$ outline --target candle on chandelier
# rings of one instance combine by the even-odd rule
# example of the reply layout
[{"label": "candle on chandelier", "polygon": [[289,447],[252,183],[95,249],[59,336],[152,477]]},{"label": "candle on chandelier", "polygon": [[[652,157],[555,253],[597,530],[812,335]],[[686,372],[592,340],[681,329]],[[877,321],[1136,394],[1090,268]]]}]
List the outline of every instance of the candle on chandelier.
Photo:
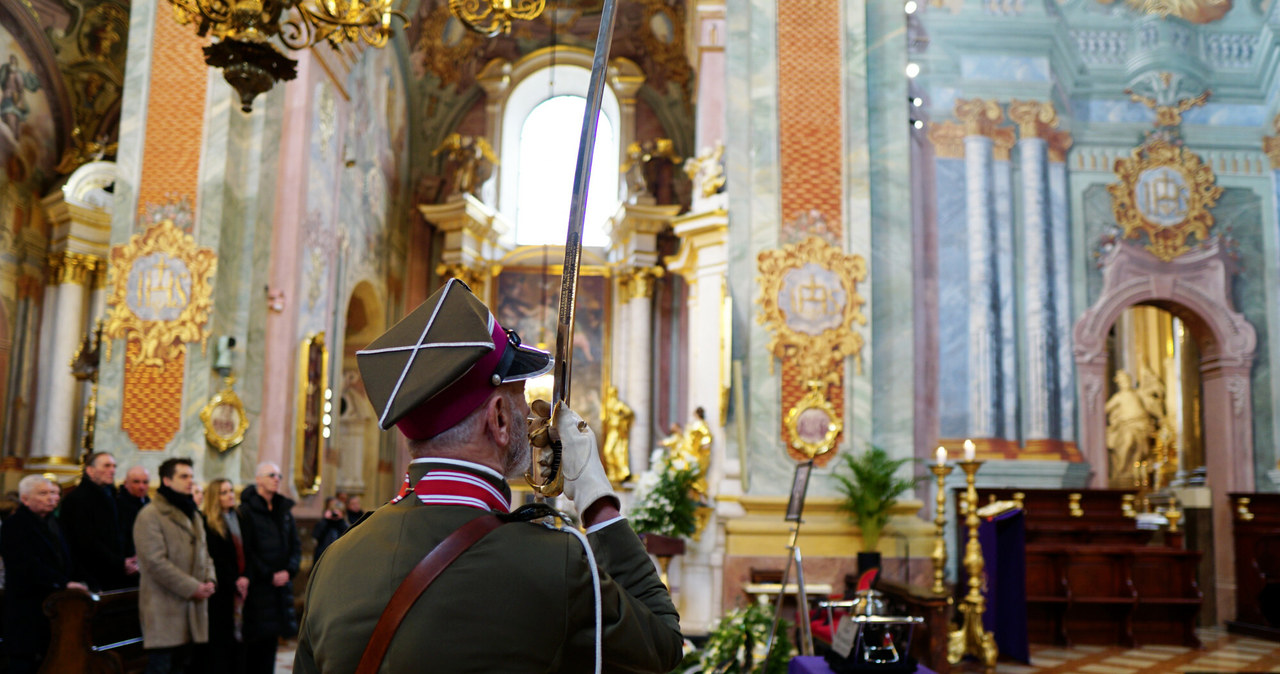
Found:
[{"label": "candle on chandelier", "polygon": [[947,458],[947,452],[944,446],[939,446],[936,451],[936,461],[939,466],[945,465]]},{"label": "candle on chandelier", "polygon": [[976,447],[972,440],[967,439],[964,443],[964,455],[965,461],[974,461],[976,452]]}]

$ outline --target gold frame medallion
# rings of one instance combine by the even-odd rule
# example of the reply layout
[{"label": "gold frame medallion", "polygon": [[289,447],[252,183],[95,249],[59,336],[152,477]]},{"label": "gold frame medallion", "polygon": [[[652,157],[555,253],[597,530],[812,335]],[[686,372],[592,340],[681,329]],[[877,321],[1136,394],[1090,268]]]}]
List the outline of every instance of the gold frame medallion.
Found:
[{"label": "gold frame medallion", "polygon": [[[784,422],[789,447],[803,454],[810,459],[823,455],[834,449],[837,438],[843,429],[843,424],[835,408],[822,392],[828,382],[810,379],[806,384],[808,391],[787,413]],[[828,418],[823,436],[820,440],[807,440],[802,425],[806,416],[818,411]]]},{"label": "gold frame medallion", "polygon": [[1131,157],[1116,160],[1115,172],[1120,181],[1106,186],[1112,197],[1113,214],[1126,239],[1135,239],[1145,232],[1149,241],[1146,248],[1158,258],[1167,262],[1191,250],[1186,240],[1193,235],[1202,242],[1207,238],[1215,220],[1210,211],[1224,191],[1217,184],[1212,168],[1197,155],[1184,147],[1159,138],[1153,138],[1131,152]]},{"label": "gold frame medallion", "polygon": [[[232,388],[235,378],[228,375],[223,389],[212,397],[200,412],[200,418],[205,428],[205,436],[208,443],[220,451],[224,452],[240,444],[243,440],[250,423],[242,401]],[[229,408],[235,413],[237,421],[235,430],[229,433],[223,433],[218,430],[215,416],[219,409]]]},{"label": "gold frame medallion", "polygon": [[[866,301],[858,292],[858,284],[867,279],[867,263],[861,254],[847,254],[816,235],[797,243],[759,253],[758,260],[760,295],[757,302],[762,308],[756,320],[773,334],[765,348],[780,360],[790,360],[798,364],[802,381],[821,380],[849,355],[854,358],[858,374],[862,373],[863,336],[853,330],[854,324],[866,327],[868,320],[861,310]],[[833,282],[823,286],[818,276]],[[818,308],[810,312],[807,307],[815,304]],[[808,286],[802,277],[809,274]]]},{"label": "gold frame medallion", "polygon": [[111,339],[137,340],[140,345],[135,364],[158,367],[186,353],[186,343],[199,342],[204,354],[209,336],[208,320],[212,305],[212,280],[217,268],[217,256],[214,250],[197,246],[192,236],[177,227],[172,220],[166,219],[131,237],[128,243],[112,247],[108,269],[108,314],[104,328],[104,357],[110,358]]},{"label": "gold frame medallion", "polygon": [[299,374],[297,400],[296,439],[297,455],[294,462],[294,480],[300,496],[308,496],[318,492],[321,484],[323,454],[326,438],[323,434],[325,428],[332,425],[323,423],[324,415],[332,415],[332,394],[328,387],[329,355],[325,342],[325,332],[309,334],[302,342],[299,352]]}]

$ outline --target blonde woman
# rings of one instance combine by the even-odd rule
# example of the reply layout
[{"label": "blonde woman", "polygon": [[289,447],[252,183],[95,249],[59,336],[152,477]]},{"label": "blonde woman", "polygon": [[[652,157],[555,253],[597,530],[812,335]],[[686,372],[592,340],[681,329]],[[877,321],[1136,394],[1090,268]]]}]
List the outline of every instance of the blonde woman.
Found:
[{"label": "blonde woman", "polygon": [[245,561],[239,520],[236,511],[236,496],[234,486],[229,479],[219,478],[209,482],[202,507],[207,535],[209,553],[216,571],[217,589],[209,601],[209,643],[206,651],[208,672],[239,672],[243,670],[243,649],[241,641],[238,615],[247,592],[249,581],[245,572]]}]

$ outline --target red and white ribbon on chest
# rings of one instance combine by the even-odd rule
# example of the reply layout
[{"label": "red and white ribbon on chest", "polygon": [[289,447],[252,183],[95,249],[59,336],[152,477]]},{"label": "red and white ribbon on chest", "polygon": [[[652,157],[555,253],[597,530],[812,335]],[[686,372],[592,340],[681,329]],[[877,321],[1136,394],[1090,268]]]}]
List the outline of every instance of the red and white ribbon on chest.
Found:
[{"label": "red and white ribbon on chest", "polygon": [[481,477],[462,471],[443,469],[434,469],[427,472],[417,483],[412,485],[407,474],[402,489],[392,502],[397,503],[411,492],[416,496],[421,503],[428,505],[460,505],[488,511],[492,510],[505,513],[510,511],[510,502],[497,488]]}]

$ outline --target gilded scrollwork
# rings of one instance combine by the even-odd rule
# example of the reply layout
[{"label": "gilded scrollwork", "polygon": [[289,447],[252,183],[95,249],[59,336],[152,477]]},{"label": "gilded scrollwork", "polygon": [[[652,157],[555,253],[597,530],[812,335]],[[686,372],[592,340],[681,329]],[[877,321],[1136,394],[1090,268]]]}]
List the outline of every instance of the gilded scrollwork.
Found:
[{"label": "gilded scrollwork", "polygon": [[834,448],[837,438],[843,429],[843,424],[836,409],[828,399],[824,391],[836,379],[830,375],[822,380],[811,380],[806,382],[807,392],[787,413],[784,422],[788,446],[809,459],[828,453]]},{"label": "gilded scrollwork", "polygon": [[[124,339],[140,343],[134,364],[159,366],[185,353],[187,343],[199,342],[204,353],[209,335],[208,320],[212,305],[212,278],[216,271],[217,256],[213,249],[197,247],[192,237],[174,225],[171,220],[163,220],[131,238],[127,244],[115,246],[111,250],[108,277],[108,315],[104,332],[107,339]],[[110,340],[103,345],[106,358],[110,358]]]},{"label": "gilded scrollwork", "polygon": [[200,418],[205,428],[206,441],[222,453],[240,444],[243,440],[249,425],[248,417],[241,400],[232,388],[235,380],[234,376],[228,376],[225,380],[223,389],[212,397],[200,412]]},{"label": "gilded scrollwork", "polygon": [[1144,231],[1149,238],[1148,250],[1165,262],[1188,252],[1187,238],[1193,235],[1203,242],[1215,221],[1210,210],[1224,191],[1217,184],[1212,168],[1197,155],[1183,147],[1154,136],[1133,151],[1130,158],[1116,160],[1115,171],[1121,182],[1107,185],[1112,197],[1114,215],[1126,238],[1135,239]]},{"label": "gilded scrollwork", "polygon": [[760,296],[757,301],[762,309],[756,319],[773,333],[766,347],[776,358],[796,363],[803,381],[817,380],[839,367],[839,361],[853,355],[858,372],[862,372],[863,336],[853,329],[855,324],[865,327],[868,318],[861,312],[866,300],[858,292],[858,284],[866,280],[867,264],[861,255],[845,253],[819,237],[811,236],[798,243],[760,253],[758,257]]}]

